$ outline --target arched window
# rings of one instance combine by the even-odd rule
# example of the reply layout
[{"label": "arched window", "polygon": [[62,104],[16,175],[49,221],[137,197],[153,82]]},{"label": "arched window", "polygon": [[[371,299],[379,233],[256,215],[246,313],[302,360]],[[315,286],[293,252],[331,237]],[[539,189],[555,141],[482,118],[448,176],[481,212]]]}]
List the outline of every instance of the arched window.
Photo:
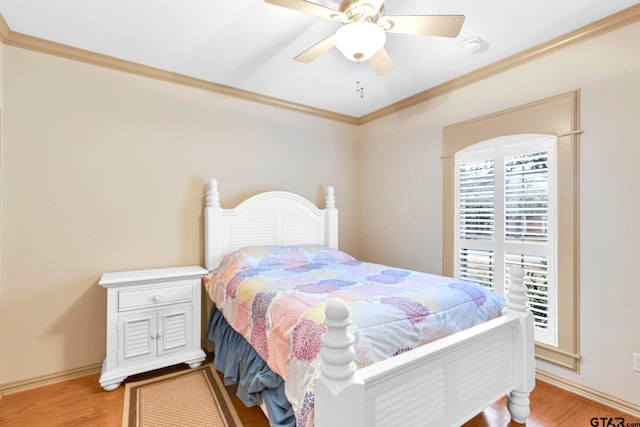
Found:
[{"label": "arched window", "polygon": [[[530,306],[536,317],[536,356],[574,370],[579,370],[579,151],[579,91],[574,91],[518,107],[447,126],[443,129],[443,274],[485,283],[499,292],[503,292],[506,268],[513,263],[524,265],[528,274]],[[526,183],[527,176],[551,183],[546,192],[547,206],[536,205],[537,200],[532,199],[533,181]],[[493,195],[473,194],[473,186],[481,186],[483,179],[493,182]],[[465,205],[464,198],[471,200]]]}]

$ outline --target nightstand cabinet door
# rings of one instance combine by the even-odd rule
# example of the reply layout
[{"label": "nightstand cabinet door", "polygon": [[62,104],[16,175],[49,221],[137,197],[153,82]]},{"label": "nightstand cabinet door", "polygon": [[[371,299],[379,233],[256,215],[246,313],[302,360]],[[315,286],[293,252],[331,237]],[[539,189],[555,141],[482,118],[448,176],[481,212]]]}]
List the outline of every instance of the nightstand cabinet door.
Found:
[{"label": "nightstand cabinet door", "polygon": [[190,324],[192,324],[191,317],[191,306],[186,305],[175,309],[159,311],[158,316],[157,349],[159,355],[164,355],[173,352],[180,351],[191,346],[191,340],[192,336]]},{"label": "nightstand cabinet door", "polygon": [[157,311],[120,315],[118,327],[118,363],[125,363],[142,359],[148,357],[162,356],[172,352],[178,352],[191,346],[191,306],[185,305],[179,307]]},{"label": "nightstand cabinet door", "polygon": [[120,364],[139,360],[148,357],[155,357],[157,353],[156,348],[157,312],[146,312],[141,314],[136,313],[127,315],[120,316],[117,329],[118,341],[118,363]]}]

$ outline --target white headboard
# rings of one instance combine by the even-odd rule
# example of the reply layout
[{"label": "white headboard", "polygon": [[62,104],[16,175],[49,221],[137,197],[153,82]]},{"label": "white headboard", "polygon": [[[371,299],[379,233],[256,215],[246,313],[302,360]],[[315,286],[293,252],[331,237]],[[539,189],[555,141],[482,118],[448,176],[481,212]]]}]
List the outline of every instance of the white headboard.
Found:
[{"label": "white headboard", "polygon": [[205,227],[205,265],[208,271],[217,268],[223,255],[233,250],[250,245],[276,245],[323,244],[338,249],[338,211],[335,206],[334,187],[328,186],[325,193],[325,209],[320,209],[304,197],[286,191],[271,191],[252,196],[232,209],[223,209],[220,205],[217,180],[213,179],[206,184]]}]

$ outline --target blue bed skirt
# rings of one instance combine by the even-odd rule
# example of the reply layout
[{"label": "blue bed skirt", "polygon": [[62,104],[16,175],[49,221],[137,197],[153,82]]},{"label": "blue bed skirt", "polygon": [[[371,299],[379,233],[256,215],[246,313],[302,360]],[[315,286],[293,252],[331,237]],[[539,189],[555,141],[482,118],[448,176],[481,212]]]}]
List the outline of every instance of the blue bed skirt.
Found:
[{"label": "blue bed skirt", "polygon": [[267,364],[257,353],[246,340],[229,325],[219,310],[214,306],[210,314],[208,338],[215,346],[214,367],[223,374],[225,385],[238,384],[237,395],[246,406],[251,407],[264,403],[272,426],[283,427],[295,427],[295,419],[293,411],[284,393],[284,380],[278,375],[271,371]]}]

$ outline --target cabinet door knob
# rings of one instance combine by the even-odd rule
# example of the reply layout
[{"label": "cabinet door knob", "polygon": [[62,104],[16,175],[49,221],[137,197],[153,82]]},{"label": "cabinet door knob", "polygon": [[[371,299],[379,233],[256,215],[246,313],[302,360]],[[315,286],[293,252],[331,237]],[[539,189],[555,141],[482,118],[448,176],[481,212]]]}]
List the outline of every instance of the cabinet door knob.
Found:
[{"label": "cabinet door knob", "polygon": [[155,295],[153,299],[155,302],[159,302],[162,298],[163,297],[159,294]]}]

